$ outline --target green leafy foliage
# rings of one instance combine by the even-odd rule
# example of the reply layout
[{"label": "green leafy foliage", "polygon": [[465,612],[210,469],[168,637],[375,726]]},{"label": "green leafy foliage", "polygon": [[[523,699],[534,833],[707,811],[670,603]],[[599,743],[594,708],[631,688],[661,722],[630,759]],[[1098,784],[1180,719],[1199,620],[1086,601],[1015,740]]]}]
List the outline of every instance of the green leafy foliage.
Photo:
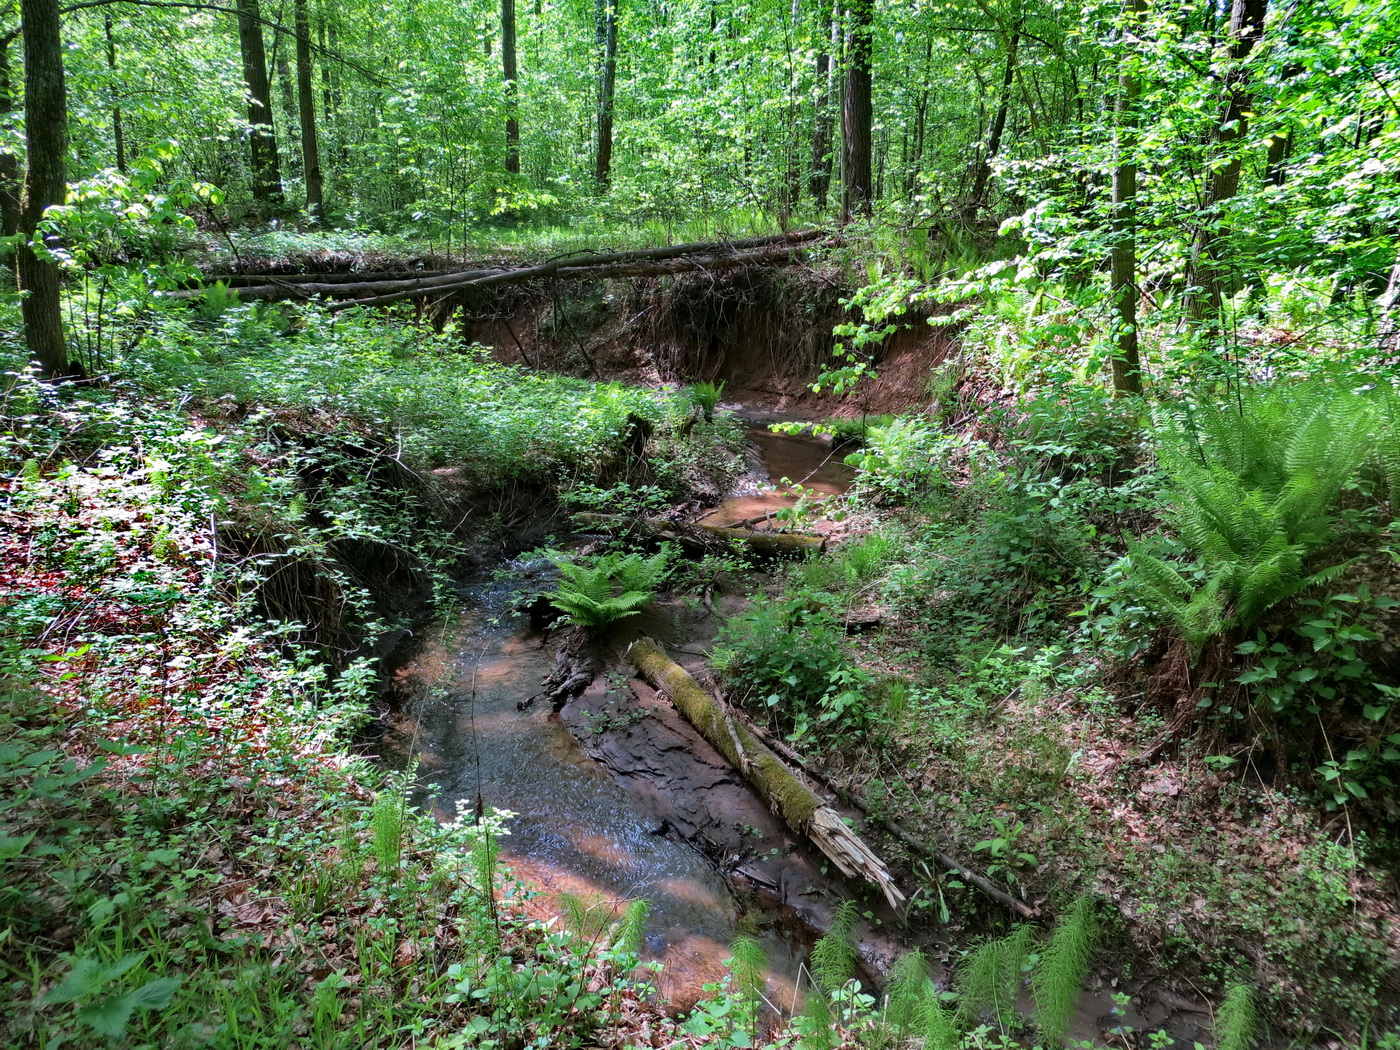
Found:
[{"label": "green leafy foliage", "polygon": [[1253,1046],[1257,1020],[1252,989],[1246,983],[1235,983],[1229,987],[1225,997],[1216,1010],[1214,1029],[1218,1050],[1249,1050]]},{"label": "green leafy foliage", "polygon": [[638,614],[641,606],[650,600],[668,571],[669,550],[664,549],[647,559],[635,553],[625,554],[617,552],[580,559],[558,552],[549,555],[562,575],[556,593],[550,597],[551,604],[568,615],[569,622],[593,629],[603,629],[622,619]]},{"label": "green leafy foliage", "polygon": [[1004,937],[986,940],[963,960],[957,971],[957,988],[960,996],[959,1009],[969,1023],[989,1018],[1005,1033],[1017,1019],[1016,1000],[1024,981],[1024,973],[1034,935],[1033,928],[1023,924]]}]

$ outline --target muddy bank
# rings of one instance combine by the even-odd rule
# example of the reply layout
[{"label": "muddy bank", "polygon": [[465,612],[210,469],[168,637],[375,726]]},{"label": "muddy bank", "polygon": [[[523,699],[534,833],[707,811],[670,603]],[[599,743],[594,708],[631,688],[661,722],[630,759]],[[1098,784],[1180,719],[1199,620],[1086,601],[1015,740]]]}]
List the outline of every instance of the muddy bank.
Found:
[{"label": "muddy bank", "polygon": [[852,397],[813,394],[807,387],[832,360],[833,326],[853,318],[840,301],[852,293],[839,269],[757,267],[728,273],[610,282],[516,293],[504,298],[465,304],[456,321],[463,339],[490,347],[499,361],[590,377],[616,378],[647,385],[703,380],[726,383],[726,398],[810,418],[896,411],[925,400],[929,372],[956,351],[957,331],[928,325],[926,314],[914,313],[894,321],[901,327],[876,350],[877,380],[863,382]]}]

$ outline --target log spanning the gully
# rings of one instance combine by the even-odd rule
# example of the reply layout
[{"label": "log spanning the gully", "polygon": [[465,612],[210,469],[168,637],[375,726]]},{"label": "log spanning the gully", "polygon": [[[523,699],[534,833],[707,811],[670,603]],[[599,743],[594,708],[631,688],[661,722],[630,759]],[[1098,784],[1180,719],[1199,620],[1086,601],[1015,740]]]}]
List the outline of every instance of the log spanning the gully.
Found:
[{"label": "log spanning the gully", "polygon": [[[332,299],[331,311],[387,305],[408,299],[431,297],[541,280],[567,281],[660,276],[702,271],[710,272],[760,265],[782,265],[801,260],[804,251],[829,235],[824,230],[809,230],[723,242],[699,242],[666,247],[602,253],[578,252],[558,256],[532,266],[482,265],[459,271],[394,275],[378,273],[359,278],[354,274],[252,275],[210,275],[205,281],[236,289],[240,299],[270,301]],[[204,295],[204,289],[187,289],[166,293],[170,299],[193,299]]]}]

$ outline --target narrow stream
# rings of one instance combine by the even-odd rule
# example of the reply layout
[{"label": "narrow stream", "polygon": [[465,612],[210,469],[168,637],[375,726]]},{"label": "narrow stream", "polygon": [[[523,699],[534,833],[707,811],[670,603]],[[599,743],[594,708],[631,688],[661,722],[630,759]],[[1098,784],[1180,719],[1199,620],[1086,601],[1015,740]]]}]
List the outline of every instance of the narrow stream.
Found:
[{"label": "narrow stream", "polygon": [[[663,964],[658,990],[675,1008],[686,1008],[703,995],[702,985],[723,978],[730,943],[741,933],[757,937],[770,960],[768,999],[782,1011],[793,1008],[801,964],[815,936],[804,919],[820,918],[838,896],[758,799],[698,736],[641,684],[615,671],[558,715],[542,703],[520,712],[516,703],[535,693],[554,666],[554,652],[509,606],[516,590],[544,586],[545,566],[514,563],[464,586],[464,610],[437,630],[413,661],[399,669],[392,684],[395,711],[379,744],[385,760],[403,765],[415,756],[436,812],[449,819],[461,799],[514,813],[500,850],[508,867],[544,893],[531,905],[540,918],[558,913],[560,893],[617,902],[643,896],[651,902],[646,955]],[[779,436],[757,426],[748,432],[774,481],[786,476],[828,495],[845,490],[850,474],[820,438]],[[662,608],[627,624],[632,635],[646,631],[699,655],[712,637],[719,619]],[[752,476],[746,491],[712,513],[713,520],[762,514],[797,502],[792,492]]]}]

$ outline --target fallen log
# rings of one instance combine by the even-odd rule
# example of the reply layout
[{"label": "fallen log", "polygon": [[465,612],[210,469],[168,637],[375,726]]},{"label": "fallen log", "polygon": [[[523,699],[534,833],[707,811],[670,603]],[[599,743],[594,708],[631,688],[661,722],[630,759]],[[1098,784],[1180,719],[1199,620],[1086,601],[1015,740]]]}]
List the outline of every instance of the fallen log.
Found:
[{"label": "fallen log", "polygon": [[574,519],[578,524],[599,526],[619,531],[643,535],[655,540],[667,540],[678,543],[687,549],[701,553],[728,551],[734,544],[741,544],[759,556],[776,558],[795,557],[824,550],[826,539],[819,535],[796,533],[779,533],[698,523],[679,523],[659,518],[634,517],[587,512],[574,514]]},{"label": "fallen log", "polygon": [[698,684],[692,676],[667,656],[662,648],[650,638],[642,638],[627,648],[627,658],[654,687],[668,694],[684,716],[758,791],[761,796],[792,830],[806,836],[848,877],[864,879],[879,887],[891,906],[897,909],[905,899],[881,859],[849,828],[839,814],[826,805],[779,758],[742,723],[729,716],[724,705]]},{"label": "fallen log", "polygon": [[[695,271],[710,271],[790,261],[805,249],[799,244],[728,254],[670,257],[655,259],[624,258],[628,253],[596,257],[586,263],[566,260],[460,279],[437,278],[425,283],[434,294],[442,294],[485,288],[506,283],[518,283],[547,277],[559,280],[597,280],[622,277],[655,277]],[[424,294],[422,289],[395,291],[331,305],[330,310],[335,313],[349,308],[386,305]]]},{"label": "fallen log", "polygon": [[777,739],[762,727],[744,722],[745,726],[757,737],[830,791],[844,804],[859,811],[868,821],[882,828],[914,852],[941,865],[994,900],[1027,919],[1039,918],[1042,914],[1040,910],[1012,896],[992,882],[989,878],[950,855],[929,845],[895,820],[876,811],[863,796],[820,771],[813,769],[807,761],[784,742]]},{"label": "fallen log", "polygon": [[[458,283],[472,277],[482,277],[503,272],[499,268],[494,269],[378,280],[336,281],[321,280],[303,281],[285,281],[276,277],[264,284],[236,287],[239,300],[281,301],[325,298],[351,298],[388,292],[401,293],[403,298],[433,294],[442,290],[444,283]],[[179,290],[165,293],[166,298],[185,300],[202,297],[208,289],[207,288]]]}]

